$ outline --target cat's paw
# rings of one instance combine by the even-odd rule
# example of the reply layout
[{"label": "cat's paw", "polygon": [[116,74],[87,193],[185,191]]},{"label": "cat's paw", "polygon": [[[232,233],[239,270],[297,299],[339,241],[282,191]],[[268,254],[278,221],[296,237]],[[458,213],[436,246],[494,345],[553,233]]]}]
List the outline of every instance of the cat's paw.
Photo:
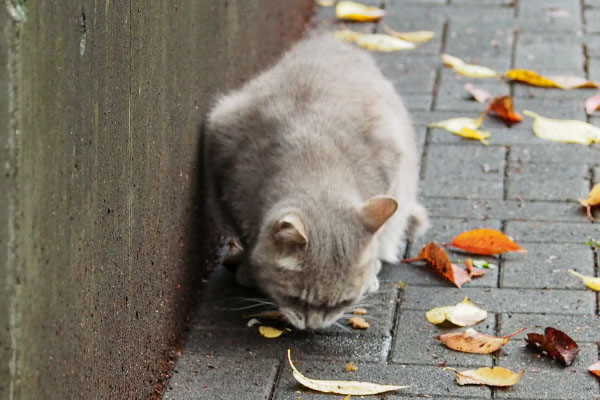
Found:
[{"label": "cat's paw", "polygon": [[379,281],[377,277],[375,276],[374,276],[369,283],[367,287],[367,293],[372,293],[376,292],[379,288]]}]

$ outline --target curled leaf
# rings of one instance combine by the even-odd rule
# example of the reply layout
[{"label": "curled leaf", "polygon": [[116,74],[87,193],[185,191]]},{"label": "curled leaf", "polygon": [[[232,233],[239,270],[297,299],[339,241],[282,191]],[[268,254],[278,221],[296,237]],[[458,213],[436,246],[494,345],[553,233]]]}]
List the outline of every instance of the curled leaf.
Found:
[{"label": "curled leaf", "polygon": [[357,365],[353,362],[348,362],[346,366],[346,372],[352,372],[357,370],[358,369]]},{"label": "curled leaf", "polygon": [[471,326],[487,318],[487,311],[475,306],[466,296],[463,301],[454,306],[445,306],[432,309],[426,313],[426,317],[429,322],[433,324],[440,324],[447,320],[457,326]]},{"label": "curled leaf", "polygon": [[392,29],[388,26],[384,24],[383,30],[388,34],[394,37],[399,38],[406,41],[414,43],[423,43],[431,40],[436,34],[432,31],[421,31],[399,32]]},{"label": "curled leaf", "polygon": [[560,142],[571,143],[577,143],[587,145],[600,141],[600,129],[588,123],[575,120],[562,120],[543,117],[529,110],[524,110],[523,113],[528,116],[534,118],[533,130],[536,135],[542,139]]},{"label": "curled leaf", "polygon": [[487,111],[491,111],[495,113],[505,121],[510,124],[516,123],[522,121],[523,117],[520,115],[514,112],[512,98],[509,96],[502,96],[494,99],[490,104],[487,109]]},{"label": "curled leaf", "polygon": [[349,322],[355,330],[356,329],[367,329],[371,326],[369,324],[364,318],[360,317],[351,317],[350,319],[349,317]]},{"label": "curled leaf", "polygon": [[453,283],[458,287],[460,287],[470,279],[469,275],[467,271],[451,263],[449,258],[444,249],[434,242],[431,242],[423,247],[416,258],[403,260],[405,262],[422,261],[426,261],[431,264],[435,271]]},{"label": "curled leaf", "polygon": [[464,117],[457,117],[428,124],[428,127],[444,129],[457,135],[463,137],[482,141],[482,143],[487,144],[485,140],[491,135],[487,132],[478,130],[483,121],[483,116],[476,119]]},{"label": "curled leaf", "polygon": [[474,85],[470,83],[464,84],[464,88],[477,102],[481,103],[485,103],[487,100],[491,98],[491,94],[483,89],[479,88]]},{"label": "curled leaf", "polygon": [[527,252],[523,249],[502,232],[491,229],[484,228],[482,229],[476,229],[464,232],[456,236],[450,244],[452,246],[461,249],[470,253],[485,255],[491,255],[502,254],[508,252]]},{"label": "curled leaf", "polygon": [[363,22],[379,21],[385,14],[385,10],[375,7],[367,6],[362,4],[350,1],[340,1],[336,7],[336,17],[339,19]]},{"label": "curled leaf", "polygon": [[461,59],[457,57],[446,54],[442,54],[442,59],[444,64],[452,68],[456,72],[466,77],[479,78],[487,78],[498,77],[501,75],[499,73],[486,67],[481,66],[472,64],[467,64]]},{"label": "curled leaf", "polygon": [[600,108],[600,93],[586,99],[584,103],[584,107],[586,111],[587,114],[590,115]]},{"label": "curled leaf", "polygon": [[357,308],[353,310],[353,314],[356,315],[363,315],[367,314],[367,310],[364,308]]},{"label": "curled leaf", "polygon": [[593,364],[588,367],[588,371],[594,375],[598,377],[600,377],[600,361]]},{"label": "curled leaf", "polygon": [[588,195],[587,199],[583,199],[579,198],[578,201],[582,206],[586,207],[588,217],[591,221],[595,220],[591,213],[591,207],[595,206],[600,205],[600,183],[596,183]]},{"label": "curled leaf", "polygon": [[291,330],[287,329],[283,330],[269,326],[268,326],[263,325],[259,326],[259,333],[263,336],[267,338],[276,338],[280,336],[285,332]]},{"label": "curled leaf", "polygon": [[492,368],[485,367],[474,370],[461,371],[448,367],[444,368],[444,370],[453,370],[457,375],[457,382],[461,385],[465,385],[474,384],[478,385],[482,384],[490,386],[495,386],[500,387],[511,386],[517,383],[523,375],[524,371],[521,371],[518,375],[509,370],[501,367],[496,366]]},{"label": "curled leaf", "polygon": [[600,278],[596,277],[591,277],[583,275],[569,268],[568,272],[576,276],[582,280],[586,285],[588,287],[591,289],[596,291],[600,291]]},{"label": "curled leaf", "polygon": [[498,350],[509,341],[512,337],[525,330],[527,328],[523,328],[518,331],[506,336],[502,337],[493,336],[480,333],[471,328],[470,328],[462,332],[459,332],[444,334],[437,337],[444,345],[451,349],[462,352],[478,354],[489,354]]},{"label": "curled leaf", "polygon": [[414,49],[415,45],[412,43],[388,35],[380,34],[369,34],[356,32],[348,30],[335,31],[335,37],[341,40],[357,44],[361,47],[371,50],[384,52],[388,52],[401,50]]},{"label": "curled leaf", "polygon": [[473,269],[473,260],[469,258],[465,261],[465,265],[467,269],[470,278],[474,277],[478,277],[484,275],[485,271],[480,269],[476,270]]},{"label": "curled leaf", "polygon": [[598,87],[596,83],[579,77],[567,76],[553,76],[545,77],[532,70],[522,69],[512,69],[506,72],[506,77],[512,80],[527,83],[534,86],[553,88],[559,88],[567,90],[577,88],[594,88]]},{"label": "curled leaf", "polygon": [[366,395],[370,395],[399,390],[410,387],[408,386],[381,385],[372,383],[351,381],[329,380],[319,380],[307,378],[298,371],[292,362],[290,350],[288,348],[288,358],[289,364],[292,369],[294,378],[302,385],[310,389],[325,393],[333,393],[345,395],[354,395],[359,396]]},{"label": "curled leaf", "polygon": [[566,366],[571,364],[579,352],[578,345],[565,333],[557,329],[550,327],[546,327],[544,333],[545,334],[529,333],[527,335],[527,344],[531,347],[559,361]]}]

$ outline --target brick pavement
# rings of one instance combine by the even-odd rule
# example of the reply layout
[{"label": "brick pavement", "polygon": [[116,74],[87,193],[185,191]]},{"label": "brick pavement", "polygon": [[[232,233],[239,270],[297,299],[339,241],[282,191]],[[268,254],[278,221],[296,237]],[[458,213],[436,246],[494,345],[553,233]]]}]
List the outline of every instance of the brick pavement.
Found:
[{"label": "brick pavement", "polygon": [[[585,369],[598,359],[600,331],[597,296],[565,271],[573,267],[586,274],[598,274],[598,258],[584,242],[591,236],[600,239],[600,228],[588,221],[575,200],[586,196],[593,183],[600,181],[600,148],[544,142],[533,135],[529,118],[511,128],[489,118],[484,124],[492,134],[488,148],[443,131],[426,129],[427,123],[456,116],[476,116],[483,106],[468,99],[461,86],[470,81],[496,94],[513,94],[516,110],[527,108],[547,116],[586,120],[581,102],[594,91],[541,89],[494,80],[467,79],[440,65],[441,51],[499,70],[515,67],[532,68],[543,73],[568,73],[600,80],[600,0],[412,0],[371,0],[387,9],[386,23],[398,30],[426,29],[436,31],[436,38],[412,51],[373,55],[386,75],[393,81],[412,113],[422,155],[421,194],[431,216],[432,227],[425,237],[405,247],[405,256],[414,257],[423,243],[432,240],[444,242],[466,229],[480,227],[502,229],[530,251],[526,254],[509,254],[494,260],[500,267],[459,289],[416,265],[384,266],[380,291],[364,300],[372,327],[363,333],[337,327],[321,332],[293,332],[272,341],[258,336],[257,327],[248,328],[243,315],[251,310],[230,311],[235,298],[257,296],[234,285],[228,273],[219,267],[207,284],[186,345],[164,399],[330,399],[344,396],[320,395],[302,388],[294,382],[285,360],[285,349],[291,348],[298,367],[311,377],[365,380],[413,385],[409,389],[381,397],[389,399],[412,398],[599,399],[599,383]],[[449,351],[433,338],[449,329],[430,325],[423,316],[429,308],[458,302],[466,295],[490,312],[489,318],[476,327],[479,331],[504,335],[526,325],[537,332],[550,325],[564,330],[578,342],[582,351],[573,365],[565,368],[547,358],[537,358],[523,345],[521,333],[497,354],[479,356]],[[508,389],[456,385],[453,373],[443,372],[440,363],[461,368],[498,365],[527,372],[519,383]],[[320,9],[315,20],[330,24],[334,9]],[[550,17],[546,11],[553,6],[569,11],[565,17]],[[356,362],[359,371],[344,373],[347,360]],[[600,116],[587,119],[600,127]],[[409,285],[401,291],[396,283],[401,280]],[[370,23],[369,28],[381,32],[382,26]]]}]

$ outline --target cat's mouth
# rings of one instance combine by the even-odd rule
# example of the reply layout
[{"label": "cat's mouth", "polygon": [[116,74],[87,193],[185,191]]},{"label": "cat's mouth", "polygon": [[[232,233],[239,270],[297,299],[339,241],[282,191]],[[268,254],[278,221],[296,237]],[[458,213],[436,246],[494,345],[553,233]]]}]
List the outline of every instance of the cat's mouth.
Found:
[{"label": "cat's mouth", "polygon": [[293,325],[295,328],[303,330],[306,329],[326,329],[335,323],[343,314],[345,308],[339,309],[337,308],[333,310],[321,309],[309,309],[305,311],[299,311],[285,307],[281,307],[280,310],[289,323]]}]

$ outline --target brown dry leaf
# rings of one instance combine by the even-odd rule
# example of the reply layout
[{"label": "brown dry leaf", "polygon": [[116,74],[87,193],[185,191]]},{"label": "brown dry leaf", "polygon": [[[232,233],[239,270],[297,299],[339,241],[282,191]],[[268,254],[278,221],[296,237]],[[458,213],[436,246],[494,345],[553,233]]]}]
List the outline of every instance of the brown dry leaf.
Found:
[{"label": "brown dry leaf", "polygon": [[523,249],[502,232],[491,229],[484,228],[482,229],[476,229],[464,232],[455,237],[450,245],[470,253],[484,255],[493,255],[502,254],[508,252],[527,252]]},{"label": "brown dry leaf", "polygon": [[430,310],[426,313],[426,317],[429,322],[433,324],[440,324],[447,320],[457,326],[471,326],[487,318],[487,311],[475,306],[466,296],[463,301],[454,306],[448,306],[438,307]]},{"label": "brown dry leaf", "polygon": [[402,260],[403,262],[426,261],[441,275],[452,282],[458,287],[460,287],[470,279],[469,274],[465,269],[461,268],[454,264],[452,264],[444,249],[434,242],[430,242],[422,248],[417,257],[413,259],[408,259]]},{"label": "brown dry leaf", "polygon": [[356,315],[363,315],[367,314],[367,310],[364,308],[357,308],[353,310],[353,314]]},{"label": "brown dry leaf", "polygon": [[578,200],[580,204],[586,208],[588,218],[593,222],[595,220],[591,213],[591,207],[595,206],[600,205],[600,183],[596,183],[588,195],[587,199],[583,199],[579,198]]},{"label": "brown dry leaf", "polygon": [[590,115],[600,108],[600,93],[586,99],[584,103],[584,107],[586,111],[587,114]]},{"label": "brown dry leaf", "polygon": [[520,115],[514,112],[513,106],[513,102],[511,96],[506,96],[496,97],[489,105],[486,111],[491,111],[495,113],[505,121],[509,124],[513,124],[522,121],[523,117]]},{"label": "brown dry leaf", "polygon": [[385,15],[385,11],[380,8],[368,6],[356,2],[348,1],[340,1],[336,7],[336,17],[339,19],[361,22],[366,22],[377,21]]},{"label": "brown dry leaf", "polygon": [[464,85],[464,89],[478,102],[480,103],[484,103],[491,98],[491,94],[483,89],[477,87],[471,83],[468,83]]},{"label": "brown dry leaf", "polygon": [[350,325],[351,324],[354,329],[367,329],[371,326],[369,324],[364,318],[360,317],[353,317],[349,318],[349,320]]},{"label": "brown dry leaf", "polygon": [[416,43],[423,43],[428,41],[432,39],[436,34],[432,31],[421,31],[399,32],[392,29],[388,26],[384,24],[383,30],[388,34],[394,37],[396,37],[409,42]]},{"label": "brown dry leaf", "polygon": [[504,337],[500,337],[479,333],[471,328],[461,332],[450,333],[441,335],[436,337],[438,339],[449,348],[457,351],[478,354],[489,354],[498,350],[510,340],[514,336],[524,331],[528,327],[524,327],[518,331]]},{"label": "brown dry leaf", "polygon": [[319,380],[307,378],[298,371],[292,362],[290,350],[288,348],[288,358],[289,364],[292,369],[294,378],[302,385],[310,389],[325,393],[333,393],[345,395],[355,395],[359,396],[366,395],[370,395],[399,390],[410,387],[408,386],[381,385],[365,382],[330,380]]},{"label": "brown dry leaf", "polygon": [[593,364],[588,367],[588,371],[598,377],[600,377],[600,361]]},{"label": "brown dry leaf", "polygon": [[529,333],[528,332],[526,340],[529,346],[549,356],[554,359],[558,360],[566,366],[570,365],[576,357],[579,352],[579,347],[568,335],[561,331],[551,327],[546,327],[544,333],[545,334]]},{"label": "brown dry leaf", "polygon": [[353,362],[348,362],[346,366],[346,372],[352,372],[357,370],[358,369],[357,365]]},{"label": "brown dry leaf", "polygon": [[492,368],[486,367],[480,368],[476,370],[459,371],[453,368],[447,367],[443,370],[453,370],[457,375],[457,382],[461,385],[467,385],[472,384],[494,386],[500,387],[511,386],[517,383],[525,371],[521,371],[518,375],[509,370],[501,367],[496,366]]},{"label": "brown dry leaf", "polygon": [[545,77],[532,70],[522,69],[511,69],[504,74],[510,79],[516,81],[527,83],[534,86],[554,88],[559,88],[567,90],[577,88],[597,88],[598,86],[595,82],[589,81],[583,78],[570,76],[551,76]]}]

